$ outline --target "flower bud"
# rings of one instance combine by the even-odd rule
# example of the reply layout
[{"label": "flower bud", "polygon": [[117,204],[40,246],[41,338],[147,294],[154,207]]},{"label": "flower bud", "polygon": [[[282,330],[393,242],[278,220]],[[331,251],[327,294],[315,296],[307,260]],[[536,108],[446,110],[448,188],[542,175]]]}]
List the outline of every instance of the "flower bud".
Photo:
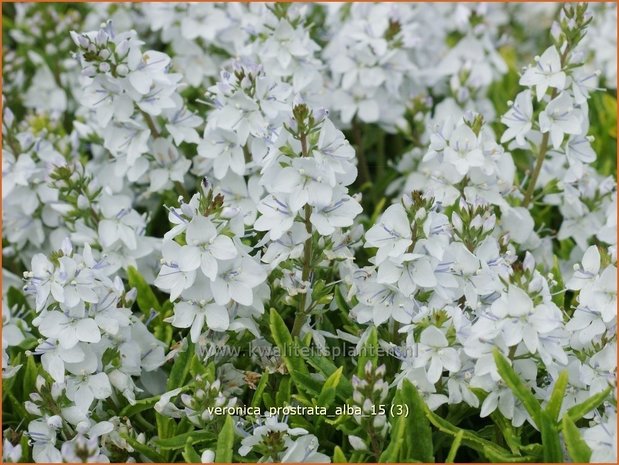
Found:
[{"label": "flower bud", "polygon": [[62,426],[62,419],[59,415],[55,415],[50,417],[47,419],[47,425],[52,428],[57,429],[61,428]]},{"label": "flower bud", "polygon": [[215,454],[213,450],[207,449],[202,453],[201,458],[201,463],[214,463],[215,458]]},{"label": "flower bud", "polygon": [[106,60],[110,57],[111,53],[109,49],[105,48],[100,51],[98,55],[100,59]]},{"label": "flower bud", "polygon": [[123,64],[121,64],[117,66],[116,70],[116,74],[120,77],[125,77],[129,72],[127,65]]},{"label": "flower bud", "polygon": [[367,450],[367,446],[361,438],[357,436],[353,435],[349,435],[348,438],[350,443],[354,450],[360,450],[358,451]]}]

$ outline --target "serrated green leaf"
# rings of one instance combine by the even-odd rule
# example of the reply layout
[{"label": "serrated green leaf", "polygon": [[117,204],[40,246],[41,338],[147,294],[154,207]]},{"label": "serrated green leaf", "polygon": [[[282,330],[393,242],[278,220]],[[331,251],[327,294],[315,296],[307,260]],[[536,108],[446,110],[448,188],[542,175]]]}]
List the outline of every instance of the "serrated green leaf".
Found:
[{"label": "serrated green leaf", "polygon": [[425,413],[426,409],[426,405],[415,386],[406,378],[402,385],[402,393],[401,398],[408,406],[408,414],[406,428],[408,432],[407,436],[409,440],[408,449],[410,458],[426,463],[434,462],[434,453],[431,426]]},{"label": "serrated green leaf", "polygon": [[545,409],[548,414],[550,419],[554,422],[558,421],[561,408],[565,394],[569,379],[569,375],[567,371],[562,371],[556,381],[552,392],[548,404]]},{"label": "serrated green leaf", "polygon": [[532,393],[529,387],[522,382],[519,376],[509,363],[507,359],[497,350],[495,348],[494,357],[498,372],[505,383],[511,389],[514,394],[523,404],[523,405],[536,424],[539,424],[539,419],[541,412],[541,407],[539,403]]},{"label": "serrated green leaf", "polygon": [[291,393],[290,378],[286,377],[283,377],[280,382],[279,388],[276,394],[276,402],[278,406],[290,405]]},{"label": "serrated green leaf", "polygon": [[232,417],[228,415],[220,432],[217,441],[215,457],[215,463],[228,463],[232,462],[234,443],[235,436],[234,427],[234,423]]},{"label": "serrated green leaf", "polygon": [[590,461],[592,452],[587,443],[583,440],[579,431],[575,424],[568,415],[565,415],[562,420],[562,432],[568,452],[573,462],[578,463],[587,463]]},{"label": "serrated green leaf", "polygon": [[608,388],[601,392],[594,395],[583,402],[572,407],[567,410],[567,414],[574,423],[585,415],[592,410],[600,406],[605,400],[612,391],[612,387],[608,387]]}]

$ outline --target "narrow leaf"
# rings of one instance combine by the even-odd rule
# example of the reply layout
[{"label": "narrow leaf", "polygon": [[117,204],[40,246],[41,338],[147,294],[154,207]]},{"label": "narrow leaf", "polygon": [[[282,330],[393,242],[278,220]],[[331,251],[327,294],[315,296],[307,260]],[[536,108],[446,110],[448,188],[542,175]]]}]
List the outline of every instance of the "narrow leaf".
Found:
[{"label": "narrow leaf", "polygon": [[378,339],[376,327],[372,327],[368,336],[360,351],[357,368],[357,376],[363,377],[366,364],[370,362],[374,368],[378,366]]},{"label": "narrow leaf", "polygon": [[517,398],[520,399],[528,413],[530,414],[535,423],[539,425],[539,419],[541,412],[541,407],[539,403],[532,393],[529,387],[522,382],[519,376],[509,363],[507,359],[497,350],[494,350],[494,357],[495,361],[499,373],[505,383],[512,391]]},{"label": "narrow leaf", "polygon": [[594,395],[583,402],[572,407],[568,409],[567,414],[574,423],[585,415],[592,410],[600,406],[606,399],[612,390],[613,388],[609,387],[601,392]]},{"label": "narrow leaf", "polygon": [[347,463],[347,460],[342,450],[339,446],[335,446],[334,451],[333,459],[333,463]]},{"label": "narrow leaf", "polygon": [[565,393],[569,380],[569,376],[567,371],[562,371],[555,383],[549,402],[546,408],[546,411],[552,421],[557,422],[558,420]]},{"label": "narrow leaf", "polygon": [[222,429],[219,434],[216,447],[215,462],[218,463],[228,463],[232,462],[233,451],[235,435],[234,429],[234,425],[232,417],[228,415]]},{"label": "narrow leaf", "polygon": [[579,431],[575,424],[568,415],[565,415],[562,420],[562,430],[564,439],[570,456],[573,462],[578,463],[588,463],[590,460],[592,452],[587,443],[583,440]]},{"label": "narrow leaf", "polygon": [[407,436],[409,439],[409,454],[411,458],[424,462],[434,462],[434,456],[431,426],[428,419],[425,414],[426,407],[424,402],[417,389],[407,378],[402,385],[402,399],[409,407],[408,412],[406,429],[408,430]]},{"label": "narrow leaf", "polygon": [[542,439],[543,451],[543,460],[547,463],[556,463],[563,462],[563,456],[558,429],[547,412],[541,412],[539,417],[540,421],[540,427]]},{"label": "narrow leaf", "polygon": [[127,270],[127,274],[129,285],[137,290],[137,304],[142,313],[148,317],[153,309],[158,312],[162,311],[158,300],[149,284],[145,280],[138,270],[134,267],[130,266]]}]

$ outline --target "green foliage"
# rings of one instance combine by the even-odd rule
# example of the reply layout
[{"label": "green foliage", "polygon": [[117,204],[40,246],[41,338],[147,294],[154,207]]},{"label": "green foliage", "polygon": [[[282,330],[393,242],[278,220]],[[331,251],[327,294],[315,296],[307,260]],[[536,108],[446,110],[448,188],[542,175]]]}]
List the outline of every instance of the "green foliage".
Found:
[{"label": "green foliage", "polygon": [[232,462],[234,439],[235,441],[234,423],[231,416],[227,416],[223,427],[218,437],[215,458],[215,463],[227,463]]}]

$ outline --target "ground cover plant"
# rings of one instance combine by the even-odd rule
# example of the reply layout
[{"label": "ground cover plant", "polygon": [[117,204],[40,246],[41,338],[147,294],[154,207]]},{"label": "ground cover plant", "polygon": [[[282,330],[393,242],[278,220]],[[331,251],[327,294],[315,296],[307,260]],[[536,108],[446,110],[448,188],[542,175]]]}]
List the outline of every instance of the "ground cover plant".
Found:
[{"label": "ground cover plant", "polygon": [[419,3],[279,4],[199,3],[3,4],[2,211],[2,445],[6,462],[616,462],[616,136],[616,4],[445,4]]}]

